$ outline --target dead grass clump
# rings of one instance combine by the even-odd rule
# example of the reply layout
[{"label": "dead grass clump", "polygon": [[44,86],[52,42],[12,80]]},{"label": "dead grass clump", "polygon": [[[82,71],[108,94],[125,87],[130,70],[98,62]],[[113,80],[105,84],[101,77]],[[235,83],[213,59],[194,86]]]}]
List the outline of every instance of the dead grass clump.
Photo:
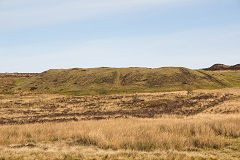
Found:
[{"label": "dead grass clump", "polygon": [[147,151],[154,150],[167,150],[172,149],[185,151],[186,150],[193,150],[210,148],[215,149],[222,148],[228,137],[235,138],[240,138],[240,116],[233,117],[225,115],[220,118],[216,117],[211,119],[194,118],[180,119],[172,118],[150,119],[123,119],[113,120],[91,121],[72,122],[23,125],[3,126],[0,127],[0,145],[5,146],[13,144],[18,144],[50,142],[65,142],[72,145],[96,146],[103,149],[126,149]]}]

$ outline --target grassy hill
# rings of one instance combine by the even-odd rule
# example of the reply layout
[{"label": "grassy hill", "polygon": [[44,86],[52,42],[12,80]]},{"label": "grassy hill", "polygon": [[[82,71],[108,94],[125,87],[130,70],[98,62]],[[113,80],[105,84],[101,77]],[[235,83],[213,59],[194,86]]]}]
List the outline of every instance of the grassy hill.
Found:
[{"label": "grassy hill", "polygon": [[29,80],[33,77],[39,74],[33,73],[0,73],[0,94],[11,94],[16,88],[16,87]]},{"label": "grassy hill", "polygon": [[[196,160],[225,159],[240,159],[240,115],[240,95],[239,88],[228,88],[229,87],[240,87],[240,71],[231,71],[227,70],[221,71],[192,70],[184,68],[160,68],[156,69],[142,68],[104,68],[82,69],[75,68],[66,70],[51,70],[38,74],[0,74],[0,148],[1,152],[0,159],[21,159],[25,157],[29,159],[63,159],[67,160],[78,159],[174,159]],[[216,90],[197,90],[188,96],[185,91],[154,93],[134,93],[138,92],[151,92],[185,90],[188,88],[195,89],[206,89],[227,88]],[[98,96],[74,96],[43,94],[31,94],[32,92],[41,93],[56,93],[74,95],[93,95],[119,93],[133,93],[135,94],[122,94]],[[20,93],[11,95],[13,93]]]},{"label": "grassy hill", "polygon": [[49,70],[27,79],[25,77],[25,81],[18,79],[14,82],[15,84],[11,91],[22,91],[20,92],[28,91],[42,93],[56,93],[74,95],[98,95],[122,93],[152,92],[172,91],[185,90],[188,88],[195,89],[213,89],[240,86],[240,71],[215,71],[195,70],[179,67],[168,67],[152,69],[150,68],[111,68],[104,67],[100,68],[96,68],[84,69],[80,68],[66,69],[59,69]]}]

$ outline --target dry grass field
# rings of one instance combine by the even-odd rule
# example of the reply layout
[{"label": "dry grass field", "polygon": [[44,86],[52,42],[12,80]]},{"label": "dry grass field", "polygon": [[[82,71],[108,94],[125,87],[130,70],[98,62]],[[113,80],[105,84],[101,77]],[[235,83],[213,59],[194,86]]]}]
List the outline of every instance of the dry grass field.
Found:
[{"label": "dry grass field", "polygon": [[76,96],[42,95],[12,95],[8,96],[4,95],[0,96],[0,111],[1,115],[0,120],[0,124],[21,124],[41,122],[62,122],[67,121],[90,120],[94,120],[118,118],[156,118],[165,115],[187,116],[196,115],[200,113],[232,113],[232,114],[240,112],[240,93],[238,88],[234,89],[210,90],[201,90],[195,91],[191,95],[187,95],[186,91],[159,93],[126,94],[102,96]]},{"label": "dry grass field", "polygon": [[240,115],[235,115],[200,115],[181,119],[173,117],[167,117],[155,119],[137,119],[133,118],[129,119],[105,120],[95,121],[97,120],[75,122],[53,123],[18,125],[5,125],[0,127],[0,132],[1,136],[0,141],[1,148],[0,157],[7,159],[36,159],[240,159]]},{"label": "dry grass field", "polygon": [[188,160],[240,159],[240,88],[230,88],[232,89],[208,90],[197,90],[189,94],[185,91],[174,92],[154,93],[124,94],[100,96],[75,96],[31,94],[0,95],[0,160],[10,159],[45,160],[51,159],[55,160],[92,159],[152,159],[161,159],[165,160],[182,159]]}]

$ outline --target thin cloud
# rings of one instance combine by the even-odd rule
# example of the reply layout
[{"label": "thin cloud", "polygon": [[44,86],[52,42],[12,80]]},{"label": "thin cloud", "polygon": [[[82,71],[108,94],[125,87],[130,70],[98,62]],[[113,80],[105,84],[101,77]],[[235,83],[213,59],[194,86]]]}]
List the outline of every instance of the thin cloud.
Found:
[{"label": "thin cloud", "polygon": [[[89,41],[82,44],[76,42],[71,46],[61,46],[56,50],[51,50],[46,46],[42,47],[37,45],[27,44],[23,46],[11,48],[0,48],[0,54],[8,54],[9,56],[1,59],[0,72],[16,72],[30,72],[43,71],[52,68],[63,68],[86,67],[99,67],[103,66],[118,67],[124,67],[135,66],[148,67],[175,66],[183,66],[193,68],[207,67],[213,63],[219,62],[229,64],[234,64],[239,63],[239,47],[238,43],[240,40],[238,25],[228,26],[215,28],[197,29],[181,32],[171,33],[164,35],[155,35],[131,37],[125,38],[114,37],[110,39],[102,39]],[[19,61],[25,63],[18,64]],[[31,67],[32,68],[26,67],[26,64]]]},{"label": "thin cloud", "polygon": [[44,26],[48,25],[65,23],[71,21],[82,20],[94,18],[117,13],[133,11],[144,8],[154,6],[165,7],[169,5],[183,4],[187,4],[194,1],[192,0],[113,0],[87,0],[89,1],[83,0],[36,0],[32,1],[28,0],[0,0],[0,30],[5,31],[3,30],[26,28],[31,27]]}]

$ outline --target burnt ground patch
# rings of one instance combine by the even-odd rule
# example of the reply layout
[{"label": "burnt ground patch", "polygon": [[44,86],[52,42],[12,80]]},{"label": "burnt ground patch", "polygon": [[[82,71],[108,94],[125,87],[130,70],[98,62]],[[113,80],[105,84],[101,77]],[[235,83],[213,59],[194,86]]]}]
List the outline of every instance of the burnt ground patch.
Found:
[{"label": "burnt ground patch", "polygon": [[0,124],[22,124],[33,123],[56,122],[87,120],[99,120],[103,119],[126,118],[130,117],[145,118],[161,117],[163,115],[173,115],[190,116],[199,114],[208,109],[239,97],[237,95],[224,93],[220,94],[210,93],[196,93],[188,97],[185,93],[162,93],[160,94],[150,93],[148,94],[110,95],[111,96],[73,96],[39,95],[22,97],[2,98],[0,101]]}]

